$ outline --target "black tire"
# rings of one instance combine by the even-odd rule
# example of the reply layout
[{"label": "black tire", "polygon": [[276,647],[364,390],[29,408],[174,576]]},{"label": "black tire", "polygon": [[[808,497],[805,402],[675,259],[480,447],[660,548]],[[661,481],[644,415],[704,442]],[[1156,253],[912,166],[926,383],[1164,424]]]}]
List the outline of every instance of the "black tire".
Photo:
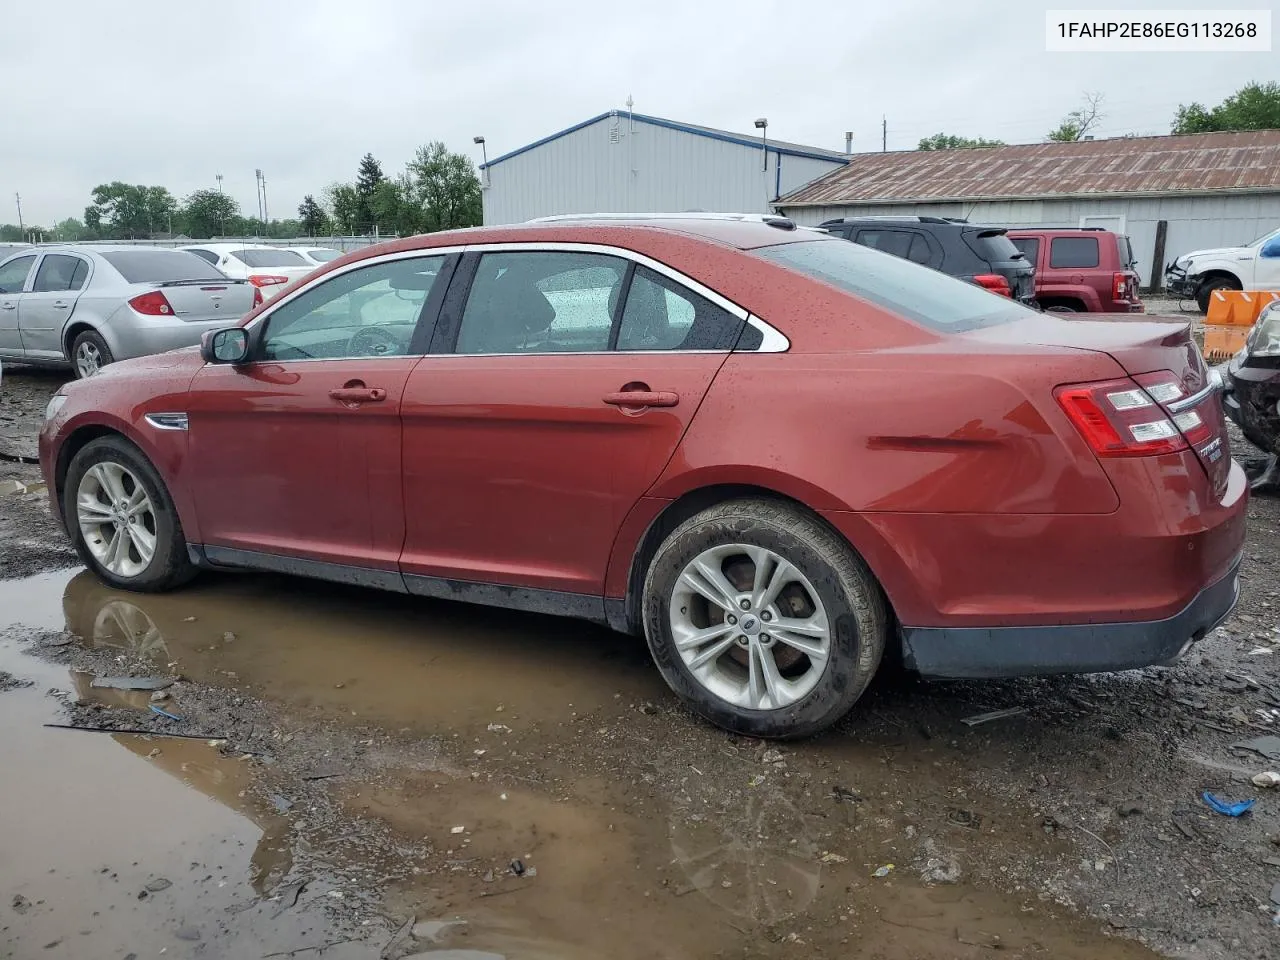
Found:
[{"label": "black tire", "polygon": [[[676,528],[658,549],[647,570],[642,601],[643,623],[652,657],[669,686],[696,713],[722,728],[746,736],[785,739],[806,737],[833,725],[853,707],[877,671],[889,631],[889,617],[883,592],[867,565],[842,538],[800,508],[776,501],[754,499],[725,502],[700,512]],[[790,562],[814,587],[831,623],[830,654],[815,687],[793,704],[776,710],[751,710],[734,704],[710,692],[694,677],[675,648],[670,625],[670,604],[678,579],[692,559],[712,547],[738,543],[767,548]]]},{"label": "black tire", "polygon": [[1075,307],[1059,304],[1055,304],[1046,308],[1046,312],[1069,314],[1073,314],[1078,312]]},{"label": "black tire", "polygon": [[1216,290],[1238,290],[1243,289],[1237,280],[1226,277],[1214,277],[1202,282],[1196,293],[1196,302],[1201,313],[1207,314],[1211,296]]},{"label": "black tire", "polygon": [[[198,571],[189,558],[181,523],[163,480],[142,451],[118,434],[94,439],[76,453],[68,468],[63,489],[62,502],[67,531],[80,558],[101,580],[117,588],[140,592],[159,592],[173,589],[191,580]],[[151,502],[154,521],[154,553],[146,567],[135,575],[121,576],[104,567],[90,550],[78,520],[77,493],[82,480],[92,467],[103,462],[115,463],[129,471],[140,483]]]},{"label": "black tire", "polygon": [[73,339],[69,358],[77,378],[82,379],[93,375],[97,370],[92,373],[82,372],[82,366],[78,359],[83,348],[91,348],[99,358],[97,369],[112,363],[114,359],[109,347],[100,334],[93,330],[84,330]]}]

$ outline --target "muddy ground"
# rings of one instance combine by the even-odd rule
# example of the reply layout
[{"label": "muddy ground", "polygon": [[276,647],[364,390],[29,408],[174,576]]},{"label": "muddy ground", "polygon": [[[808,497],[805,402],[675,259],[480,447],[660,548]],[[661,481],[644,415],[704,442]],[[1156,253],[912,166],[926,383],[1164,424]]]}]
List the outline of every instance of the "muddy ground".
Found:
[{"label": "muddy ground", "polygon": [[[173,595],[137,595],[108,590],[78,566],[40,493],[0,494],[0,958],[280,957],[576,960],[580,958],[1024,958],[1275,957],[1279,955],[1280,790],[1254,788],[1249,777],[1280,765],[1232,745],[1280,726],[1280,500],[1254,499],[1238,613],[1175,667],[1104,676],[996,683],[933,683],[883,676],[837,731],[783,748],[728,736],[687,715],[661,683],[640,643],[582,624],[265,576],[207,576]],[[36,468],[12,459],[34,453],[34,430],[60,376],[7,368],[0,395],[0,480],[38,481]],[[160,692],[93,686],[94,679],[134,675],[175,681]],[[1210,811],[1201,792],[1258,803],[1238,820]],[[962,718],[1007,707],[1023,713],[971,727]]]}]

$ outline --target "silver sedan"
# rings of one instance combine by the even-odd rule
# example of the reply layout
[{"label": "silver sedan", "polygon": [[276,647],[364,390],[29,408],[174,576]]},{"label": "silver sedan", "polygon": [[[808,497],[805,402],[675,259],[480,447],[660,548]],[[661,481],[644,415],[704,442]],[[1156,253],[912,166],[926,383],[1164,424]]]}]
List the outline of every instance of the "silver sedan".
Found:
[{"label": "silver sedan", "polygon": [[260,300],[257,290],[245,280],[232,280],[196,255],[177,250],[126,245],[66,245],[29,248],[0,259],[0,360],[72,367],[78,377],[89,377],[114,360],[153,354],[198,343],[204,331],[225,327],[249,311]]}]

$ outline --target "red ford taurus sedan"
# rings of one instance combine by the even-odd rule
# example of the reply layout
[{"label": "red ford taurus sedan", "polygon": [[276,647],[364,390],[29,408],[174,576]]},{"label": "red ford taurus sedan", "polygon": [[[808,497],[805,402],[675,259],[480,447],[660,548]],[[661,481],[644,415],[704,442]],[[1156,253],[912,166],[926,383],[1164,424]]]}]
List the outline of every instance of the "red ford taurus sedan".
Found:
[{"label": "red ford taurus sedan", "polygon": [[746,735],[796,737],[829,726],[858,700],[891,644],[910,668],[932,677],[989,677],[1114,670],[1172,661],[1226,616],[1235,602],[1247,496],[1244,474],[1229,454],[1218,390],[1181,322],[1061,320],[906,261],[771,217],[659,216],[582,218],[435,234],[383,244],[332,262],[197,348],[114,364],[92,379],[69,384],[50,402],[40,455],[53,503],[84,561],[107,583],[133,590],[170,590],[207,567],[280,571],[414,594],[588,618],[644,637],[669,685],[706,719]]}]

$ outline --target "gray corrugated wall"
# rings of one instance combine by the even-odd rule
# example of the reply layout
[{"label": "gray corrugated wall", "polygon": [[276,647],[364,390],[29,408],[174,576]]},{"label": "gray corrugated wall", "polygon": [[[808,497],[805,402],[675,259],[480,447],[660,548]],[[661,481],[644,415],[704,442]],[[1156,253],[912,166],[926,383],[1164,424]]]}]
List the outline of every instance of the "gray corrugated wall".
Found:
[{"label": "gray corrugated wall", "polygon": [[[638,122],[633,127],[623,113],[552,140],[482,171],[485,224],[511,223],[554,214],[602,212],[680,212],[696,209],[710,211],[769,213],[781,180],[781,193],[789,192],[840,165],[840,161],[826,161],[783,155],[779,177],[777,152],[768,151],[768,170],[762,169],[761,149]],[[609,129],[617,122],[617,142],[612,142]]]},{"label": "gray corrugated wall", "polygon": [[1165,250],[1165,264],[1192,250],[1245,244],[1280,226],[1280,192],[1273,194],[1222,196],[1170,196],[1158,198],[1066,200],[1037,200],[963,203],[901,204],[863,204],[838,207],[783,207],[782,211],[803,225],[811,225],[839,217],[877,215],[924,215],[965,217],[973,222],[1078,227],[1082,216],[1123,215],[1144,287],[1150,284],[1157,221],[1169,221]]}]

